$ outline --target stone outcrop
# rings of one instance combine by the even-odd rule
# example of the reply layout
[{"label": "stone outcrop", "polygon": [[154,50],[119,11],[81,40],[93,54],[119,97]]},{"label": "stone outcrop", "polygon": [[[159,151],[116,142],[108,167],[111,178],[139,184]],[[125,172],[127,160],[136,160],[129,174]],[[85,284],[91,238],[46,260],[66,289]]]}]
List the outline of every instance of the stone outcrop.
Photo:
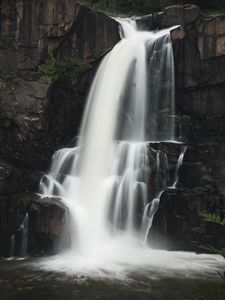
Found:
[{"label": "stone outcrop", "polygon": [[59,56],[65,58],[72,57],[78,57],[88,61],[97,59],[111,49],[111,47],[119,40],[118,27],[116,22],[99,12],[93,11],[88,8],[81,5],[75,0],[47,0],[43,1],[35,0],[28,1],[22,0],[16,0],[12,1],[2,0],[0,6],[0,13],[1,17],[0,28],[0,48],[2,48],[0,56],[0,62],[1,66],[5,63],[26,79],[30,80],[31,77],[35,78],[38,66],[43,62],[51,49],[60,48]]},{"label": "stone outcrop", "polygon": [[[60,246],[60,241],[66,225],[66,209],[60,200],[55,198],[47,198],[41,199],[37,194],[26,192],[28,193],[19,193],[0,196],[0,231],[1,239],[0,256],[8,256],[13,253],[14,256],[21,256],[22,238],[21,231],[24,218],[28,213],[28,230],[26,238],[27,238],[29,242],[27,246],[26,254],[30,255],[39,254],[54,254]],[[12,243],[12,238],[14,238],[15,244]]]},{"label": "stone outcrop", "polygon": [[179,173],[179,179],[176,191],[165,191],[162,196],[160,206],[155,218],[150,238],[150,242],[157,247],[168,247],[172,249],[201,251],[201,246],[212,245],[218,248],[225,248],[225,231],[224,226],[205,222],[201,216],[203,211],[225,217],[225,196],[224,192],[225,180],[224,174],[225,146],[225,79],[224,75],[225,63],[225,17],[220,15],[210,17],[200,17],[187,25],[173,30],[171,35],[173,40],[176,71],[176,102],[179,121],[179,129],[180,135],[188,147],[184,157],[184,161]]},{"label": "stone outcrop", "polygon": [[170,6],[166,8],[161,12],[159,12],[152,14],[140,17],[137,18],[137,22],[140,27],[147,30],[152,30],[166,28],[180,25],[185,27],[199,19],[201,16],[201,12],[199,7],[195,5],[187,4],[183,5],[178,5]]}]

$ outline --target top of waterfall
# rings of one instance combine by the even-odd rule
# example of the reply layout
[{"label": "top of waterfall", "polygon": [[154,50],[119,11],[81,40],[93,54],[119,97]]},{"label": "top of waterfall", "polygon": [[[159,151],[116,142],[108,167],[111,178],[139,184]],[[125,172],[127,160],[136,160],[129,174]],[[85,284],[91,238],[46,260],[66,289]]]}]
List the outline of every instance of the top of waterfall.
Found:
[{"label": "top of waterfall", "polygon": [[136,20],[128,18],[116,18],[115,20],[121,25],[120,30],[120,37],[123,38],[128,38],[134,35],[138,31],[137,26]]},{"label": "top of waterfall", "polygon": [[[119,18],[119,17],[114,19],[121,25],[119,31],[119,32],[121,39],[125,38],[129,38],[137,34],[138,30],[136,19],[130,18]],[[159,37],[170,33],[173,30],[179,27],[180,27],[180,25],[176,25],[169,28],[161,29],[159,30],[158,28],[156,31],[152,31],[156,36],[156,34],[160,36]],[[150,30],[149,32],[151,32]]]}]

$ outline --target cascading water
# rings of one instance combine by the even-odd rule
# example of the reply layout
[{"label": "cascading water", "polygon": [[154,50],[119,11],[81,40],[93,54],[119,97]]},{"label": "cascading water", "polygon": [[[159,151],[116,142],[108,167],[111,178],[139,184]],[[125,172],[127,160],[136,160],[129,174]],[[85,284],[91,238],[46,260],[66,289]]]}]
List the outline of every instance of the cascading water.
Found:
[{"label": "cascading water", "polygon": [[181,166],[182,166],[185,153],[187,149],[187,146],[183,146],[182,152],[181,153],[178,159],[175,171],[174,178],[174,182],[171,188],[174,189],[175,189],[178,182],[178,174]]},{"label": "cascading water", "polygon": [[[54,156],[50,172],[42,180],[40,186],[40,193],[44,196],[59,196],[69,209],[71,238],[72,244],[69,253],[62,255],[56,263],[48,261],[48,267],[68,269],[75,265],[75,269],[83,272],[87,268],[111,266],[116,262],[138,264],[147,263],[149,250],[144,244],[147,238],[154,214],[158,206],[161,190],[156,190],[156,195],[152,195],[153,201],[149,203],[148,183],[151,176],[151,167],[149,163],[149,139],[156,140],[174,140],[174,77],[172,45],[170,39],[170,29],[154,32],[138,32],[134,21],[126,21],[120,20],[122,39],[104,59],[99,68],[91,87],[83,120],[77,147],[59,150]],[[162,127],[158,127],[160,112],[166,121],[166,132],[162,133]],[[152,127],[147,126],[149,119],[154,120]],[[199,265],[190,263],[190,268],[194,269]]]}]

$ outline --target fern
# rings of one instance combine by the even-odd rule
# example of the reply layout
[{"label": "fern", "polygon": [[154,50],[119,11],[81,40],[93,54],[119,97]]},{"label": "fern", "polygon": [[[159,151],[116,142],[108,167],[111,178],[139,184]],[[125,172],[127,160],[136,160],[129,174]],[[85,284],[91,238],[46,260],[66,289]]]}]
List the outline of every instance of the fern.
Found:
[{"label": "fern", "polygon": [[225,218],[224,218],[219,215],[208,213],[203,213],[199,214],[204,218],[205,221],[215,223],[221,225],[225,225]]}]

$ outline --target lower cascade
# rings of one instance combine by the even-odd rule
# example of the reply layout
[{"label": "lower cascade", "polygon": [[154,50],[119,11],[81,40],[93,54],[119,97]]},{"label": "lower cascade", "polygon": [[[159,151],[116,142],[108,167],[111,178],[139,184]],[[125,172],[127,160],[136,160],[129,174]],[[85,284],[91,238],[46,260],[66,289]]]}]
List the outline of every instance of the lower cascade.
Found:
[{"label": "lower cascade", "polygon": [[[153,220],[154,215],[158,208],[160,197],[166,186],[165,180],[160,177],[163,169],[167,168],[166,158],[158,151],[150,148],[150,143],[161,142],[175,142],[174,72],[173,52],[169,29],[153,32],[138,31],[135,21],[127,20],[118,20],[121,27],[121,40],[103,60],[94,79],[88,98],[77,146],[73,148],[65,148],[55,152],[49,174],[44,176],[40,184],[40,193],[43,197],[50,196],[60,197],[68,208],[69,220],[66,234],[70,241],[70,246],[56,258],[48,261],[45,266],[49,268],[64,270],[74,269],[84,273],[96,268],[120,271],[119,264],[151,265],[170,270],[179,270],[183,265],[192,271],[210,270],[220,258],[201,255],[153,250],[147,247],[148,236]],[[174,176],[173,188],[175,188],[178,179],[177,174],[186,149],[185,147],[180,156]],[[154,189],[149,189],[153,174],[156,178]]]}]

